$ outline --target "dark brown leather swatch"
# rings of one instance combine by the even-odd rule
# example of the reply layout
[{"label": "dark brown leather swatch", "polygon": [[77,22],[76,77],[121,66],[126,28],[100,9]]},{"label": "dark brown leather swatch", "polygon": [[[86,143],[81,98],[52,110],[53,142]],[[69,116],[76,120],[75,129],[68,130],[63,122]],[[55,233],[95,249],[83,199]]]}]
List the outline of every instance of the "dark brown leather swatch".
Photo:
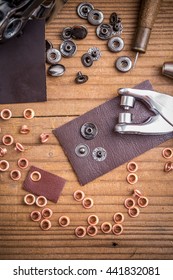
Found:
[{"label": "dark brown leather swatch", "polygon": [[45,64],[45,24],[44,20],[32,20],[27,23],[23,32],[23,35],[17,38],[13,38],[2,44],[0,44],[0,104],[18,103],[37,102],[46,101],[46,87]]},{"label": "dark brown leather swatch", "polygon": [[[114,128],[117,122],[119,113],[123,111],[120,105],[120,98],[119,96],[97,107],[72,121],[54,130],[53,133],[57,137],[74,169],[81,185],[85,184],[104,174],[128,161],[152,148],[173,137],[173,133],[165,135],[152,136],[142,135],[124,135],[114,132]],[[146,106],[139,101],[135,101],[135,107],[130,111],[134,114],[134,123],[142,123],[153,114]],[[83,124],[88,122],[93,123],[98,127],[98,135],[92,140],[87,140],[82,137],[80,133],[80,129]],[[100,162],[93,159],[92,152],[96,147],[103,147],[107,152],[107,156],[105,160]],[[75,153],[75,147],[81,143],[89,145],[90,151],[89,155],[85,157],[78,157]],[[144,82],[136,86],[136,88],[143,89],[148,89],[152,90],[152,87],[149,81],[144,81]]]},{"label": "dark brown leather swatch", "polygon": [[[34,166],[31,166],[31,167],[24,182],[23,188],[30,193],[32,193],[39,196],[44,196],[49,200],[55,203],[57,202],[65,184],[66,180],[61,177],[58,176]],[[30,176],[33,171],[38,171],[41,175],[41,179],[38,181],[32,181],[32,178],[31,180]]]}]

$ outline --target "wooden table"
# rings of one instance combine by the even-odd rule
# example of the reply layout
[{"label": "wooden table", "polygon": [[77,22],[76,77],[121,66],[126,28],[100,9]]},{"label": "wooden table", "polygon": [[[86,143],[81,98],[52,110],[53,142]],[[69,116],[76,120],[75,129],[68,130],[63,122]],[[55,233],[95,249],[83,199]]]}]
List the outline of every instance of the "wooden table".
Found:
[{"label": "wooden table", "polygon": [[[95,28],[76,15],[76,7],[79,1],[69,1],[62,11],[46,29],[46,38],[53,42],[54,47],[58,47],[61,41],[60,34],[64,27],[79,24],[87,26],[89,34],[85,40],[77,42],[78,50],[75,56],[70,59],[63,58],[62,62],[66,67],[65,75],[59,78],[47,77],[47,103],[0,105],[1,110],[6,107],[12,110],[14,116],[7,122],[1,120],[0,125],[2,129],[1,136],[9,133],[13,135],[16,141],[21,142],[26,148],[24,155],[30,163],[65,178],[67,182],[60,198],[57,204],[50,203],[48,204],[54,213],[52,219],[52,228],[47,232],[42,231],[37,223],[32,222],[29,217],[29,213],[37,207],[24,205],[23,198],[26,193],[22,187],[27,171],[22,171],[22,179],[18,182],[12,181],[9,177],[9,172],[0,173],[0,259],[173,259],[173,172],[168,174],[162,170],[166,161],[161,154],[164,147],[173,147],[173,139],[134,159],[139,165],[138,175],[140,180],[137,186],[149,199],[149,204],[147,208],[141,210],[139,217],[134,219],[129,217],[123,205],[125,198],[131,196],[134,188],[126,182],[127,171],[125,164],[83,187],[80,186],[70,164],[53,134],[45,145],[39,144],[39,135],[43,132],[51,133],[52,129],[56,128],[117,95],[117,88],[126,86],[131,87],[144,80],[149,79],[157,91],[173,94],[173,81],[161,75],[161,69],[163,62],[173,60],[173,10],[172,1],[164,0],[153,30],[146,55],[141,55],[134,70],[125,74],[119,73],[114,67],[114,62],[119,55],[127,55],[134,59],[135,54],[131,50],[137,19],[139,0],[112,1],[103,1],[93,0],[92,2],[95,7],[102,10],[105,16],[105,22],[108,22],[110,14],[115,11],[122,17],[123,27],[122,37],[125,42],[125,47],[121,54],[113,54],[107,50],[106,42],[98,39],[95,34]],[[79,225],[87,226],[86,220],[90,212],[98,215],[100,219],[99,226],[104,220],[113,223],[112,218],[113,214],[120,211],[125,215],[124,232],[119,238],[111,234],[104,235],[99,229],[98,234],[93,238],[88,236],[79,240],[74,234],[75,227]],[[100,47],[102,54],[101,59],[90,68],[84,68],[81,62],[81,56],[92,46]],[[72,198],[73,192],[78,189],[82,189],[86,195],[94,198],[94,208],[86,210]],[[9,151],[5,158],[9,160],[11,169],[16,167],[16,162],[19,157],[13,149],[9,147]],[[78,70],[89,76],[89,80],[86,84],[80,85],[75,84],[74,80]],[[62,215],[68,215],[71,220],[70,226],[64,229],[58,225],[58,218]],[[34,119],[27,121],[22,117],[23,110],[32,107],[36,114]],[[31,130],[30,134],[24,136],[18,133],[20,126],[27,123]]]}]

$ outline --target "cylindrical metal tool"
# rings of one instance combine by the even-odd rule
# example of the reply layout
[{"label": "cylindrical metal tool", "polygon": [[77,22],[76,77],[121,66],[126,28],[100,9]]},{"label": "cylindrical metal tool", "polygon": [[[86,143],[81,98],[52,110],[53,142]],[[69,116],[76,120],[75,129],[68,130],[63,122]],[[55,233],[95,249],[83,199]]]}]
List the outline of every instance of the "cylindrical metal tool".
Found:
[{"label": "cylindrical metal tool", "polygon": [[173,62],[165,62],[162,67],[162,74],[168,77],[173,79]]}]

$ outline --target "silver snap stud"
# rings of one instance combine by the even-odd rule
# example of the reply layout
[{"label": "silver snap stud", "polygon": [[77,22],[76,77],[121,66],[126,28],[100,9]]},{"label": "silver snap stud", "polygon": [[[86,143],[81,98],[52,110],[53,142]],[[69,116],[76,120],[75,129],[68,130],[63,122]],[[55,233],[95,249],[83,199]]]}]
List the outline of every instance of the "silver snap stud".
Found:
[{"label": "silver snap stud", "polygon": [[79,157],[84,157],[88,156],[89,152],[90,154],[90,150],[88,146],[89,145],[84,144],[80,144],[76,146],[75,150],[75,154]]},{"label": "silver snap stud", "polygon": [[101,55],[100,49],[96,47],[92,47],[88,49],[88,52],[91,56],[94,61],[96,61],[100,59]]}]

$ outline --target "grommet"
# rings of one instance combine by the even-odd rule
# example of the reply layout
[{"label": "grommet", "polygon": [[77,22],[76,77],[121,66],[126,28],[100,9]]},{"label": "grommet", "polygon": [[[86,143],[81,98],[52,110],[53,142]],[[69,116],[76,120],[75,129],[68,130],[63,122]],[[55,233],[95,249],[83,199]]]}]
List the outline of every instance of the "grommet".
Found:
[{"label": "grommet", "polygon": [[24,201],[26,205],[33,205],[35,203],[36,199],[34,195],[32,194],[28,194],[24,196]]},{"label": "grommet", "polygon": [[28,108],[24,110],[23,115],[25,119],[30,119],[34,118],[35,114],[34,110],[29,108]]},{"label": "grommet", "polygon": [[93,61],[96,61],[100,59],[101,55],[100,49],[96,47],[92,47],[88,49],[88,52],[91,56]]},{"label": "grommet", "polygon": [[91,216],[88,216],[87,220],[89,225],[95,226],[96,225],[99,223],[99,219],[98,216],[94,215],[89,215]]},{"label": "grommet", "polygon": [[138,202],[138,204],[141,208],[145,208],[148,204],[149,203],[148,198],[144,196],[140,196],[138,199],[137,204]]},{"label": "grommet", "polygon": [[130,172],[136,172],[138,170],[138,166],[136,162],[129,162],[127,165],[127,170]]},{"label": "grommet", "polygon": [[124,110],[129,110],[129,109],[134,107],[135,102],[135,98],[131,96],[121,96],[120,105],[121,106],[122,106]]},{"label": "grommet", "polygon": [[50,136],[48,133],[41,133],[40,136],[40,141],[42,144],[47,142]]},{"label": "grommet", "polygon": [[77,47],[75,43],[73,41],[69,40],[65,40],[61,43],[60,47],[60,51],[62,55],[62,56],[67,57],[71,57],[76,53]]},{"label": "grommet", "polygon": [[113,25],[118,22],[118,16],[116,12],[113,12],[110,16],[109,21],[111,25]]},{"label": "grommet", "polygon": [[112,26],[109,24],[103,24],[105,23],[101,24],[96,28],[96,33],[97,37],[103,40],[106,40],[110,38],[112,34]]},{"label": "grommet", "polygon": [[169,171],[173,170],[173,163],[171,162],[167,162],[164,167],[164,171],[167,172],[171,172]]},{"label": "grommet", "polygon": [[30,213],[30,217],[32,221],[36,222],[41,220],[41,213],[38,211],[33,211]]},{"label": "grommet", "polygon": [[87,3],[83,2],[85,3],[80,3],[77,7],[77,12],[78,16],[82,18],[83,19],[87,19],[88,17],[89,12],[94,9],[94,7],[91,3]]},{"label": "grommet", "polygon": [[111,37],[113,38],[109,39],[108,44],[108,49],[112,52],[118,52],[122,51],[122,50],[124,47],[124,42],[122,38],[115,36],[117,37]]},{"label": "grommet", "polygon": [[17,163],[19,168],[24,169],[26,169],[28,167],[29,163],[27,159],[25,158],[21,158],[17,160],[19,161]]},{"label": "grommet", "polygon": [[86,37],[88,33],[87,28],[85,26],[81,25],[76,25],[72,27],[71,36],[72,38],[77,40],[81,40],[85,38],[86,38]]},{"label": "grommet", "polygon": [[2,139],[2,143],[7,146],[9,146],[13,144],[14,140],[12,136],[10,135],[4,135]]},{"label": "grommet", "polygon": [[132,121],[133,116],[132,113],[122,112],[123,113],[119,113],[118,122],[120,124],[126,123],[127,124],[128,123],[129,125]]},{"label": "grommet", "polygon": [[64,65],[58,64],[54,65],[51,65],[48,69],[47,71],[49,75],[53,76],[54,77],[58,77],[62,76],[65,72],[65,70],[66,70]]},{"label": "grommet", "polygon": [[107,153],[105,149],[101,147],[98,147],[94,149],[92,153],[93,159],[100,162],[100,161],[104,161],[106,159],[107,155]]},{"label": "grommet", "polygon": [[79,238],[83,238],[86,234],[86,228],[85,228],[82,226],[78,226],[75,230],[75,235]]},{"label": "grommet", "polygon": [[97,136],[98,132],[98,129],[96,125],[92,123],[86,123],[82,125],[80,130],[82,137],[88,140],[92,140],[93,139]]},{"label": "grommet", "polygon": [[27,125],[22,125],[19,132],[22,134],[27,134],[31,131],[30,130]]},{"label": "grommet", "polygon": [[55,65],[56,64],[61,60],[61,55],[60,51],[54,48],[50,48],[50,50],[49,48],[46,54],[46,59],[47,63]]},{"label": "grommet", "polygon": [[88,15],[88,19],[87,17],[89,23],[96,26],[101,24],[103,22],[104,16],[102,12],[102,11],[94,9],[90,11]]},{"label": "grommet", "polygon": [[5,148],[0,147],[0,157],[6,156],[4,155],[7,154],[7,149]]},{"label": "grommet", "polygon": [[53,211],[49,208],[44,208],[41,212],[42,216],[44,219],[48,219],[52,217]]},{"label": "grommet", "polygon": [[7,109],[3,109],[0,113],[0,117],[4,120],[8,120],[12,117],[12,113],[11,110]]},{"label": "grommet", "polygon": [[38,196],[36,200],[36,205],[39,207],[45,207],[47,204],[47,199],[43,196]]},{"label": "grommet", "polygon": [[124,220],[124,215],[122,213],[118,212],[119,213],[115,213],[113,217],[114,222],[118,224],[122,223]]},{"label": "grommet", "polygon": [[83,199],[82,204],[84,208],[88,209],[92,208],[94,203],[93,201],[94,200],[88,197],[87,197]]},{"label": "grommet", "polygon": [[15,145],[15,148],[14,148],[16,151],[23,152],[25,149],[23,145],[21,143],[17,142]]},{"label": "grommet", "polygon": [[116,60],[115,65],[118,71],[119,70],[121,72],[128,72],[132,67],[132,62],[130,58],[126,56],[122,56],[120,57]]},{"label": "grommet", "polygon": [[93,58],[92,57],[89,53],[87,53],[83,54],[83,56],[81,57],[81,61],[82,63],[85,67],[89,67],[92,66],[93,62]]},{"label": "grommet", "polygon": [[134,189],[134,191],[133,196],[137,196],[138,197],[142,196],[141,190],[140,192],[138,189]]},{"label": "grommet", "polygon": [[48,231],[51,227],[51,222],[47,219],[43,219],[40,224],[41,229],[46,231],[47,229]]},{"label": "grommet", "polygon": [[76,201],[78,201],[78,202],[83,200],[85,196],[84,192],[80,190],[78,190],[74,192],[73,196]]},{"label": "grommet", "polygon": [[112,225],[108,222],[104,222],[103,224],[102,222],[101,228],[102,232],[107,234],[111,232],[112,228]]},{"label": "grommet", "polygon": [[78,84],[82,84],[88,81],[88,76],[86,75],[84,75],[80,72],[78,72],[76,78],[75,77],[75,82]]},{"label": "grommet", "polygon": [[48,40],[45,40],[46,49],[46,53],[49,49],[53,48],[53,44]]},{"label": "grommet", "polygon": [[135,200],[132,198],[127,198],[126,200],[125,198],[124,205],[127,209],[134,208],[135,206]]},{"label": "grommet", "polygon": [[170,148],[165,148],[164,150],[163,148],[162,154],[164,158],[168,159],[172,158],[173,154],[173,150]]},{"label": "grommet", "polygon": [[12,180],[16,181],[20,179],[21,177],[21,172],[18,170],[13,170],[10,172],[10,176]]},{"label": "grommet", "polygon": [[9,162],[5,160],[1,160],[0,163],[0,171],[4,172],[8,170],[9,168]]},{"label": "grommet", "polygon": [[33,171],[30,175],[31,180],[35,182],[42,180],[41,179],[41,173],[37,171]]},{"label": "grommet", "polygon": [[61,36],[63,40],[67,40],[71,38],[72,32],[72,27],[65,27],[62,32]]},{"label": "grommet", "polygon": [[70,223],[70,218],[66,216],[61,216],[59,219],[59,225],[62,227],[67,227]]},{"label": "grommet", "polygon": [[138,176],[134,173],[130,173],[126,176],[128,177],[126,178],[128,183],[132,185],[136,183],[137,183],[138,179]]},{"label": "grommet", "polygon": [[123,226],[120,224],[114,224],[112,228],[112,230],[113,234],[117,235],[121,235],[123,231]]},{"label": "grommet", "polygon": [[98,230],[96,226],[94,225],[89,225],[86,230],[88,235],[92,237],[94,237],[98,232]]},{"label": "grommet", "polygon": [[75,154],[79,157],[84,157],[89,156],[87,155],[91,152],[90,151],[89,147],[85,144],[79,144],[75,149]]},{"label": "grommet", "polygon": [[138,207],[135,207],[128,209],[128,212],[129,216],[134,218],[138,216],[140,212]]}]

